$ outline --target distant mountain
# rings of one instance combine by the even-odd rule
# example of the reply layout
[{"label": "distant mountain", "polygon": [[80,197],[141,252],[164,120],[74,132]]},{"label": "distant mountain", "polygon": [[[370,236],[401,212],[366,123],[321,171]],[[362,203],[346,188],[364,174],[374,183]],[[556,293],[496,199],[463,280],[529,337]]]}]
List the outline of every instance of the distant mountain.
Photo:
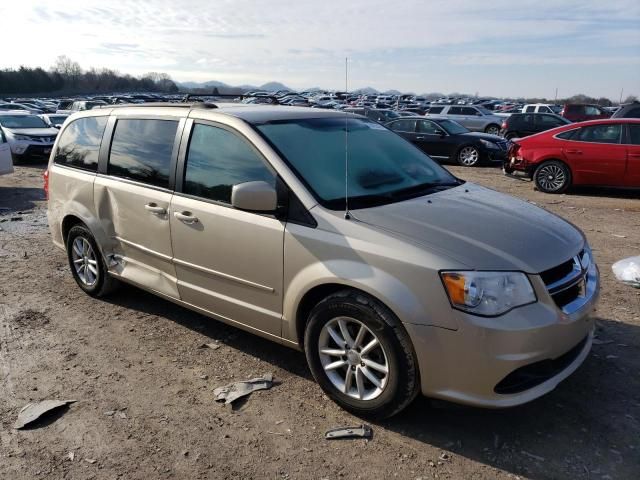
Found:
[{"label": "distant mountain", "polygon": [[360,88],[352,91],[354,92],[351,93],[360,94],[365,94],[369,95],[378,94],[379,92],[375,88],[369,87],[363,87],[365,88]]},{"label": "distant mountain", "polygon": [[238,94],[253,90],[262,90],[272,92],[280,90],[291,90],[280,82],[268,82],[261,86],[250,85],[246,84],[245,85],[233,86],[219,81],[211,80],[213,81],[201,82],[182,82],[177,84],[181,89],[192,90],[210,90],[217,89],[219,94]]}]

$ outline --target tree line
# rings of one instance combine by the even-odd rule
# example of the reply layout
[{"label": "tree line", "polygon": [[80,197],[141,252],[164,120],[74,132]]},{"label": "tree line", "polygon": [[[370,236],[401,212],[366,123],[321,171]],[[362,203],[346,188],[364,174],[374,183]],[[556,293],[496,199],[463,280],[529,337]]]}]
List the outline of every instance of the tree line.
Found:
[{"label": "tree line", "polygon": [[93,93],[130,92],[136,91],[173,93],[178,91],[178,87],[168,74],[151,72],[140,77],[136,77],[109,69],[100,69],[92,68],[84,71],[79,64],[65,56],[59,56],[53,66],[47,71],[40,67],[34,68],[21,66],[17,69],[8,69],[0,70],[0,94],[48,94],[55,95]]}]

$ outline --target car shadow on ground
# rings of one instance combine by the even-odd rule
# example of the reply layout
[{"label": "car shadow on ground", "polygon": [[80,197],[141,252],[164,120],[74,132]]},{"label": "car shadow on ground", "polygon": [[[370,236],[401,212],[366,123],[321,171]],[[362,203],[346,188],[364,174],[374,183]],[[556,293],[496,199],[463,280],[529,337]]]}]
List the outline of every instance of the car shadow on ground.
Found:
[{"label": "car shadow on ground", "polygon": [[[640,367],[637,354],[640,327],[599,317],[597,335],[606,339],[605,344],[594,345],[592,352],[583,365],[554,391],[529,404],[504,410],[492,410],[461,406],[420,397],[402,413],[390,419],[372,424],[418,442],[431,445],[443,451],[441,458],[434,458],[435,468],[444,468],[451,455],[461,456],[518,475],[523,475],[533,479],[566,478],[633,478],[632,472],[640,471],[640,445],[620,445],[620,438],[640,438],[640,403],[631,394],[640,391],[640,381],[635,374]],[[161,316],[199,333],[298,376],[312,380],[303,354],[188,310],[133,287],[121,290],[106,301],[131,309]],[[592,429],[600,431],[600,435],[592,435]]]}]

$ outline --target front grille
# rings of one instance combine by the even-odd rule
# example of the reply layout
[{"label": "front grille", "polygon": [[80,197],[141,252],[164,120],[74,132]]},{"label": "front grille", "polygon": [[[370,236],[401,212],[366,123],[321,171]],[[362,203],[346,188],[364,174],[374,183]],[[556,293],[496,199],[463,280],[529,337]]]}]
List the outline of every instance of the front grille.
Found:
[{"label": "front grille", "polygon": [[591,261],[590,253],[586,250],[582,250],[580,253],[571,259],[555,267],[541,273],[540,275],[556,305],[566,313],[571,313],[565,310],[573,302],[586,296],[586,280],[587,274]]},{"label": "front grille", "polygon": [[495,393],[502,394],[512,394],[519,393],[532,388],[559,374],[571,364],[579,355],[588,340],[588,335],[571,349],[559,357],[552,359],[548,359],[537,362],[518,368],[509,374],[494,387]]}]

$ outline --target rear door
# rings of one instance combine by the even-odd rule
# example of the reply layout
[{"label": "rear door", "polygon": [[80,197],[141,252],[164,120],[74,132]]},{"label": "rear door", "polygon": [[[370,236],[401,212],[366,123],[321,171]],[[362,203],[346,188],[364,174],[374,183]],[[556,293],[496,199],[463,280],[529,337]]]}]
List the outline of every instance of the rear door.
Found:
[{"label": "rear door", "polygon": [[7,141],[4,133],[0,127],[0,175],[8,174],[13,172],[13,166],[11,152],[10,147]]},{"label": "rear door", "polygon": [[564,141],[563,152],[570,166],[575,184],[606,185],[614,186],[623,185],[627,159],[627,147],[621,143],[622,129],[622,124],[605,124],[591,125],[583,127],[568,140]]},{"label": "rear door", "polygon": [[110,118],[101,155],[99,174],[94,183],[94,200],[98,218],[107,237],[106,255],[114,254],[112,270],[123,277],[165,295],[178,298],[175,270],[173,266],[169,214],[179,140],[179,135],[185,121],[174,117],[152,116],[119,116]]},{"label": "rear door", "polygon": [[628,131],[627,134],[627,169],[624,184],[631,187],[640,187],[640,124],[627,124]]},{"label": "rear door", "polygon": [[423,148],[419,141],[418,136],[416,132],[416,120],[408,119],[399,119],[389,123],[387,127],[407,140],[414,144],[420,148]]},{"label": "rear door", "polygon": [[189,120],[182,142],[175,194],[171,203],[170,217],[175,266],[182,300],[223,318],[275,336],[281,336],[284,234],[285,224],[274,216],[238,210],[231,206],[231,192],[234,184],[261,180],[275,185],[276,174],[263,157],[244,136],[226,126],[202,120]]}]

